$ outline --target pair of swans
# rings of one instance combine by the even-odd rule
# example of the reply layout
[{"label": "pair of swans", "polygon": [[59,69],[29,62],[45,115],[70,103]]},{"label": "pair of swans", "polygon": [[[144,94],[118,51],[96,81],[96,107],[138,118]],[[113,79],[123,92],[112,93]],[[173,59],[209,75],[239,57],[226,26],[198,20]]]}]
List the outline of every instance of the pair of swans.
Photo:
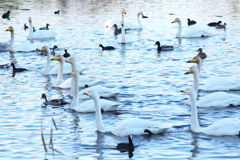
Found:
[{"label": "pair of swans", "polygon": [[207,37],[211,35],[211,34],[204,30],[198,29],[194,27],[189,27],[188,30],[187,29],[183,35],[182,32],[182,24],[180,19],[178,18],[177,18],[173,21],[171,22],[174,23],[178,23],[179,27],[178,26],[178,31],[176,37],[177,38],[194,38],[203,37]]},{"label": "pair of swans", "polygon": [[[79,78],[78,70],[75,70],[69,73],[72,75],[73,82],[72,80],[73,83],[74,81],[74,86],[72,87],[73,91],[73,99],[71,103],[70,108],[78,112],[86,113],[91,112],[95,112],[95,109],[93,100],[87,100],[83,102],[80,105],[79,100],[79,83],[75,83],[75,82],[82,81]],[[104,99],[100,99],[99,102],[102,110],[105,111],[114,111],[119,104],[115,102]]]},{"label": "pair of swans", "polygon": [[118,38],[118,43],[122,44],[131,43],[132,41],[131,36],[129,34],[125,34],[125,27],[124,18],[124,14],[126,14],[126,10],[124,8],[122,11],[122,20],[121,24],[122,28],[121,26],[123,32],[122,32]]},{"label": "pair of swans", "polygon": [[224,118],[217,121],[207,127],[204,127],[204,128],[199,125],[198,119],[198,115],[196,103],[196,92],[194,88],[190,88],[183,91],[181,92],[188,94],[191,100],[191,130],[194,132],[199,133],[203,133],[208,135],[217,136],[235,135],[239,135],[240,133],[240,119],[238,118]]},{"label": "pair of swans", "polygon": [[[155,134],[162,133],[168,128],[164,126],[163,127],[162,123],[158,122],[141,119],[137,119],[133,118],[135,119],[128,119],[124,121],[121,122],[111,129],[110,128],[110,132],[115,135],[118,136],[123,136],[134,135],[145,134],[146,132]],[[94,89],[87,89],[89,90],[83,93],[84,94],[92,98],[94,102],[95,111],[96,121],[96,126],[98,131],[103,132],[108,132],[109,130],[107,130],[103,124],[101,110],[101,99],[99,98],[100,96],[96,90]],[[74,73],[73,73],[73,74],[77,75]]]},{"label": "pair of swans", "polygon": [[28,40],[39,39],[48,39],[55,38],[56,34],[54,31],[50,30],[38,30],[34,32],[33,31],[32,19],[33,18],[29,17],[28,22],[29,20],[30,30],[29,34],[27,38]]},{"label": "pair of swans", "polygon": [[[238,106],[236,105],[240,105],[240,97],[239,95],[231,94],[224,92],[216,92],[208,94],[206,96],[202,97],[201,96],[197,102],[195,102],[198,107],[227,107],[231,105]],[[199,78],[199,72],[196,66],[194,66],[190,68],[186,73],[189,73],[194,75],[194,79],[192,88],[193,88],[196,94],[195,96],[197,97],[198,92]],[[190,103],[187,101],[188,104],[191,104],[192,102],[191,100]]]},{"label": "pair of swans", "polygon": [[[50,68],[50,62],[51,58],[50,53],[48,46],[44,46],[39,50],[45,53],[47,57],[46,63],[44,69],[42,70],[42,74],[45,75],[54,74],[58,74],[59,70],[59,68],[63,67],[62,68],[62,71],[60,71],[64,74],[69,74],[67,73],[71,72],[72,68],[70,64],[66,63],[68,64],[63,65],[64,61],[62,62],[62,66],[60,67],[56,65],[52,68]],[[81,72],[80,73],[86,69],[86,67],[81,67],[83,68],[79,68],[77,69]]]},{"label": "pair of swans", "polygon": [[[137,21],[138,25],[134,24],[136,23],[130,22],[125,22],[125,29],[136,30],[143,29],[139,16],[142,15],[140,16],[144,16],[143,12],[141,11],[140,10],[137,14]],[[108,20],[105,22],[105,26],[109,28],[114,26],[114,24],[121,24],[121,21],[123,21],[119,19],[115,19],[113,20]]]},{"label": "pair of swans", "polygon": [[[200,86],[201,91],[202,90],[211,91],[223,91],[236,90],[240,90],[240,80],[232,79],[234,78],[222,77],[215,77],[205,82],[204,85]],[[189,61],[187,62],[196,63],[197,63],[197,67],[200,75],[201,70],[202,66],[202,61],[200,57],[198,56],[196,56]]]},{"label": "pair of swans", "polygon": [[34,44],[26,43],[21,43],[17,45],[14,45],[14,29],[11,25],[10,27],[8,27],[6,31],[10,31],[11,35],[10,45],[9,50],[11,53],[16,52],[32,52],[37,50],[38,46]]}]

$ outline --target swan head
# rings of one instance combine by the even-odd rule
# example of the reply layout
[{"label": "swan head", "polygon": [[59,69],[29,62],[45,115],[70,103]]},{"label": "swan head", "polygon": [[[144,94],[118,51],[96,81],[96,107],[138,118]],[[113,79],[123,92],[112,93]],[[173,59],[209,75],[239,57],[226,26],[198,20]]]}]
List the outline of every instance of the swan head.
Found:
[{"label": "swan head", "polygon": [[86,95],[92,98],[93,99],[96,97],[100,98],[98,97],[100,97],[98,92],[97,91],[93,89],[90,89],[88,90],[83,94]]},{"label": "swan head", "polygon": [[193,74],[197,72],[198,70],[196,66],[194,66],[190,67],[190,69],[184,74]]},{"label": "swan head", "polygon": [[126,14],[126,10],[124,9],[122,9],[122,13],[125,14]]},{"label": "swan head", "polygon": [[156,43],[154,45],[160,46],[160,42],[158,41],[156,41]]},{"label": "swan head", "polygon": [[44,46],[39,50],[42,52],[47,53],[48,49],[49,50],[48,46]]},{"label": "swan head", "polygon": [[9,26],[6,31],[8,31],[13,32],[14,30],[15,29],[11,26]]},{"label": "swan head", "polygon": [[75,63],[75,58],[72,57],[70,58],[65,62],[72,64]]},{"label": "swan head", "polygon": [[28,21],[31,22],[32,20],[31,16],[30,18],[29,16]]},{"label": "swan head", "polygon": [[121,25],[124,26],[124,21],[123,22],[122,20]]},{"label": "swan head", "polygon": [[63,56],[62,55],[58,55],[56,56],[52,59],[50,60],[56,60],[60,62],[63,62]]},{"label": "swan head", "polygon": [[187,94],[190,95],[190,96],[194,94],[195,92],[193,88],[190,88],[186,89],[180,92]]},{"label": "swan head", "polygon": [[144,15],[141,10],[139,13],[138,11],[138,17],[140,15],[144,17]]},{"label": "swan head", "polygon": [[199,63],[200,60],[201,62],[201,58],[199,56],[195,56],[195,57],[190,60],[191,61],[187,61],[187,63]]},{"label": "swan head", "polygon": [[174,23],[178,22],[179,24],[180,20],[179,18],[176,18],[171,22]]}]

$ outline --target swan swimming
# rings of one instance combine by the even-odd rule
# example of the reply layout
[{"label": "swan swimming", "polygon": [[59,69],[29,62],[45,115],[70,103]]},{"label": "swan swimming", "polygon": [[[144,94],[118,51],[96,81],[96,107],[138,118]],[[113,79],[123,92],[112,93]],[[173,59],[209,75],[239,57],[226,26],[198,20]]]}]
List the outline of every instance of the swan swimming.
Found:
[{"label": "swan swimming", "polygon": [[[110,132],[115,135],[117,136],[121,136],[136,135],[146,134],[146,132],[150,133],[155,134],[163,133],[168,127],[164,126],[163,125],[161,122],[151,121],[143,119],[139,119],[133,118],[135,119],[127,119],[117,124],[117,125],[110,129]],[[91,97],[94,101],[95,106],[95,110],[96,122],[97,130],[101,132],[105,132],[109,131],[104,125],[102,120],[101,107],[100,109],[99,95],[97,91],[95,90],[88,90],[90,91],[83,93],[86,95]]]},{"label": "swan swimming", "polygon": [[196,102],[196,94],[194,89],[192,88],[190,88],[183,91],[182,92],[187,94],[190,96],[191,102],[191,130],[196,133],[203,133],[209,135],[215,136],[234,135],[239,135],[240,131],[240,119],[238,118],[224,118],[217,121],[207,127],[203,127],[199,126],[197,109]]}]

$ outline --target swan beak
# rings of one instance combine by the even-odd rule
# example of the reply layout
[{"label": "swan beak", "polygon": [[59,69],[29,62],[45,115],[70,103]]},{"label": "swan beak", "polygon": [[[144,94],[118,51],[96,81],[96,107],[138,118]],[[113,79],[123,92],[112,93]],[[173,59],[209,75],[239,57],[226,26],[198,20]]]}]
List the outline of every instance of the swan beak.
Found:
[{"label": "swan beak", "polygon": [[72,74],[74,73],[72,71],[67,74],[73,75]]},{"label": "swan beak", "polygon": [[69,59],[66,61],[64,62],[70,63],[71,60]]},{"label": "swan beak", "polygon": [[32,21],[31,17],[30,16],[28,20],[31,21]]},{"label": "swan beak", "polygon": [[43,51],[43,47],[39,50],[42,51]]},{"label": "swan beak", "polygon": [[126,15],[126,10],[124,9],[123,8],[122,13],[125,13]]},{"label": "swan beak", "polygon": [[190,69],[184,74],[190,74],[191,73],[191,69]]},{"label": "swan beak", "polygon": [[194,57],[193,60],[192,58],[189,62],[188,60],[187,63],[190,63],[195,61]]},{"label": "swan beak", "polygon": [[186,90],[181,91],[182,93],[186,93],[187,92],[187,88]]},{"label": "swan beak", "polygon": [[176,23],[177,22],[176,19],[175,20],[170,23]]},{"label": "swan beak", "polygon": [[122,27],[124,24],[123,20],[121,23]]},{"label": "swan beak", "polygon": [[91,91],[87,91],[89,92],[84,93],[85,95],[89,95]]},{"label": "swan beak", "polygon": [[55,60],[59,60],[58,59],[57,55],[56,57],[52,58],[51,61]]},{"label": "swan beak", "polygon": [[11,30],[10,27],[9,28],[8,27],[6,31],[10,31]]}]

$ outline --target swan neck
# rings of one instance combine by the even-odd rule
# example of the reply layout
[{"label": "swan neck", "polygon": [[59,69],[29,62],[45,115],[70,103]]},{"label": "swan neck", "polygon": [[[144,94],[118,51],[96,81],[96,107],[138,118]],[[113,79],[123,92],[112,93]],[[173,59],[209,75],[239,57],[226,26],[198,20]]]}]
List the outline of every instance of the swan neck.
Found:
[{"label": "swan neck", "polygon": [[198,113],[196,105],[196,95],[195,93],[190,95],[191,101],[191,130],[194,132],[200,132],[201,128],[199,125],[198,120]]},{"label": "swan neck", "polygon": [[10,46],[10,50],[12,53],[14,46],[14,30],[11,31],[11,37]]},{"label": "swan neck", "polygon": [[105,131],[102,119],[101,109],[99,101],[99,95],[95,95],[93,101],[94,99],[95,107],[95,112],[96,120],[97,130],[101,132],[104,132]]},{"label": "swan neck", "polygon": [[32,21],[29,21],[30,29],[28,37],[28,39],[32,39],[33,30]]},{"label": "swan neck", "polygon": [[59,66],[57,78],[55,85],[55,87],[59,87],[59,86],[61,83],[63,75],[63,71],[64,61],[60,60],[59,62]]},{"label": "swan neck", "polygon": [[71,63],[73,73],[76,69],[76,63],[74,61],[73,63]]},{"label": "swan neck", "polygon": [[195,71],[193,75],[194,79],[194,85],[193,85],[197,96],[198,92],[199,80],[199,74],[197,69],[196,72]]},{"label": "swan neck", "polygon": [[139,29],[143,29],[142,28],[141,22],[139,17],[141,16],[139,15],[138,13],[137,18]]},{"label": "swan neck", "polygon": [[200,59],[197,64],[197,66],[199,74],[201,73],[202,64],[202,60]]},{"label": "swan neck", "polygon": [[181,38],[182,26],[182,24],[180,20],[178,22],[179,28],[178,26],[178,31],[176,36],[177,38]]},{"label": "swan neck", "polygon": [[[74,83],[77,82],[79,80],[79,76],[77,73],[74,77],[72,74],[71,81],[71,90],[73,93],[73,98],[70,108],[72,109],[76,109],[74,108],[78,105],[79,101],[79,97],[78,99],[79,95],[79,89],[78,91],[79,86],[79,83]],[[71,92],[70,93],[71,95]]]}]

